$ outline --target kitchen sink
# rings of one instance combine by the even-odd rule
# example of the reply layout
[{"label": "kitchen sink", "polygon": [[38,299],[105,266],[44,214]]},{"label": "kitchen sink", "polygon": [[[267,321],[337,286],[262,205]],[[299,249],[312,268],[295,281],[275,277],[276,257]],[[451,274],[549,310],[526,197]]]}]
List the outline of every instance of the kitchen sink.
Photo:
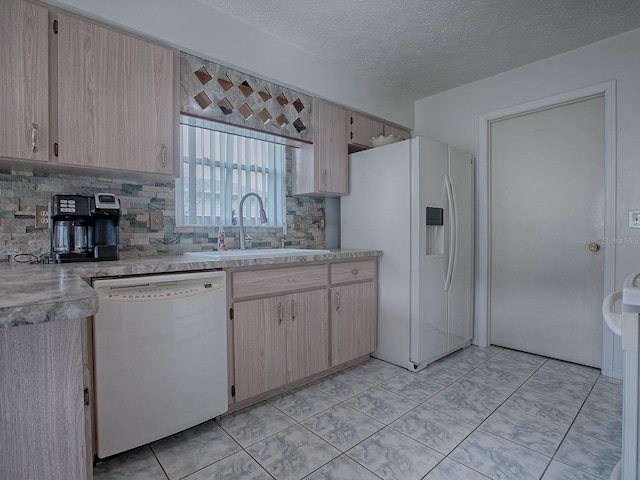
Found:
[{"label": "kitchen sink", "polygon": [[330,250],[308,249],[282,248],[275,248],[273,249],[251,249],[239,250],[219,251],[197,252],[185,252],[184,255],[195,256],[203,256],[214,260],[231,259],[256,257],[260,258],[265,257],[302,256],[309,255],[325,255],[330,253]]}]

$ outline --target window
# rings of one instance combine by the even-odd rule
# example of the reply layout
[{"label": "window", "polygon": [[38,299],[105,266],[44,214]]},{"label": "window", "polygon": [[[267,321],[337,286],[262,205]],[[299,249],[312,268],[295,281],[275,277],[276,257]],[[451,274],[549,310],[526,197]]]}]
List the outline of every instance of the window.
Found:
[{"label": "window", "polygon": [[[267,226],[282,226],[284,222],[285,187],[284,183],[285,159],[285,146],[282,139],[271,135],[208,121],[181,116],[181,168],[180,177],[176,184],[176,220],[178,225],[216,226],[237,224],[240,199],[250,191],[259,194],[263,201],[268,220]],[[244,204],[244,225],[249,226],[261,225],[259,218],[258,203],[255,198],[248,198]]]}]

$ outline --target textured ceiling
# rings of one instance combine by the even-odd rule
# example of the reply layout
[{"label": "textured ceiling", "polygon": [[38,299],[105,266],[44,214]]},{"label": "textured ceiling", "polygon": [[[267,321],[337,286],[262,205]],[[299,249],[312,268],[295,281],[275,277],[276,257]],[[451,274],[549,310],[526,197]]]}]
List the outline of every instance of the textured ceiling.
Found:
[{"label": "textured ceiling", "polygon": [[640,0],[232,0],[198,0],[217,10],[308,51],[332,63],[412,100],[418,99],[564,52],[640,27]]}]

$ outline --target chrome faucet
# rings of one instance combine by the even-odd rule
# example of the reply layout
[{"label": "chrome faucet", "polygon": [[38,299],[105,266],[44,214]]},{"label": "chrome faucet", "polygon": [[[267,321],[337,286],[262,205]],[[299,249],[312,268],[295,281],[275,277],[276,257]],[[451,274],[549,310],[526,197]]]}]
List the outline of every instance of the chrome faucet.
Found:
[{"label": "chrome faucet", "polygon": [[239,221],[240,249],[246,249],[245,238],[251,240],[252,238],[245,232],[243,220],[244,216],[243,211],[243,205],[246,199],[250,196],[254,196],[258,199],[259,207],[260,220],[263,224],[267,222],[267,217],[264,209],[263,202],[261,198],[257,193],[253,192],[249,192],[243,196],[240,202],[239,207]]}]

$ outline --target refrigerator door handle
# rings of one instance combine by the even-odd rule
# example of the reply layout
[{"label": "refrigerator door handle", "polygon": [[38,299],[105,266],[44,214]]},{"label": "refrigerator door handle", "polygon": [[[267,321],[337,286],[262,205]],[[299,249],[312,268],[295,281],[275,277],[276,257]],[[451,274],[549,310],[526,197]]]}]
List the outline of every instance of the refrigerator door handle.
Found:
[{"label": "refrigerator door handle", "polygon": [[[443,220],[443,225],[447,226],[444,232],[443,261],[443,280],[445,291],[447,288],[447,284],[449,267],[450,257],[450,251],[449,244],[451,232],[448,217],[447,220]],[[442,199],[441,203],[446,214],[449,218],[451,206],[449,202],[450,201],[449,190],[447,179],[447,177],[445,177],[443,182]]]},{"label": "refrigerator door handle", "polygon": [[457,241],[456,236],[457,225],[456,210],[452,186],[449,177],[445,175],[445,188],[447,196],[449,215],[449,245],[447,263],[447,271],[445,281],[445,290],[449,291],[452,283],[455,260],[455,253]]}]

